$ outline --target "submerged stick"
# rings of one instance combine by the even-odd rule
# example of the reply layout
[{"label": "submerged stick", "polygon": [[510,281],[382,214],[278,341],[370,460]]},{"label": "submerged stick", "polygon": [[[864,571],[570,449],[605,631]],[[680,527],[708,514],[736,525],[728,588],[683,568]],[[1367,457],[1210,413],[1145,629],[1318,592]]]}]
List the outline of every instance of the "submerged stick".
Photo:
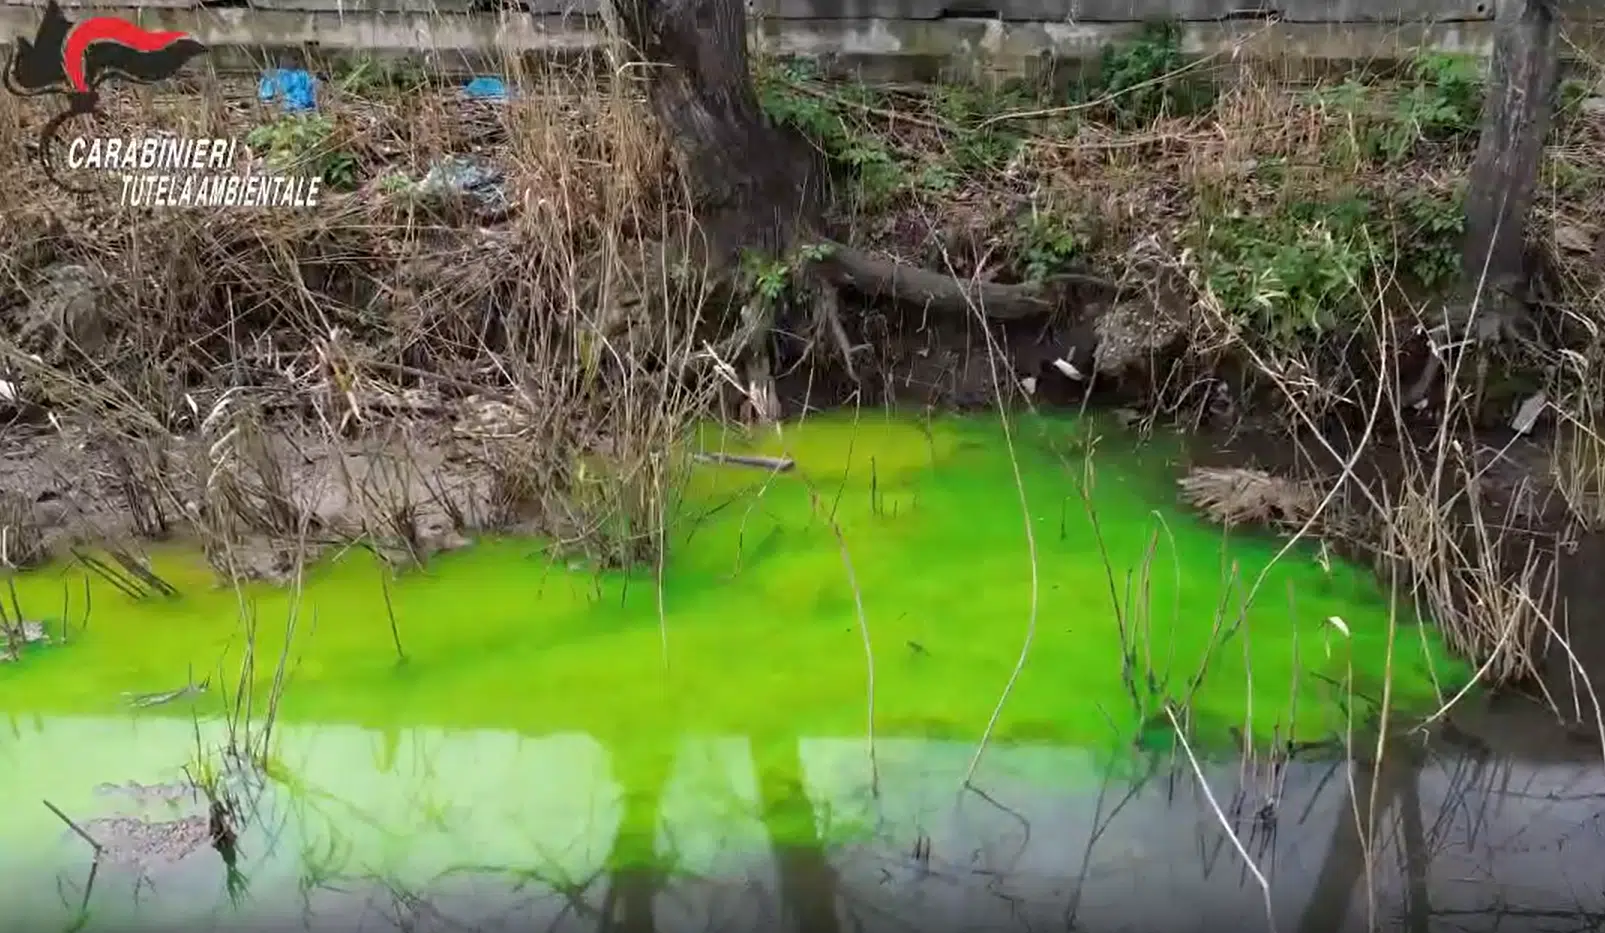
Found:
[{"label": "submerged stick", "polygon": [[43,804],[62,821],[77,835],[90,845],[98,857],[104,850],[103,846],[62,811],[48,800],[42,800]]},{"label": "submerged stick", "polygon": [[751,467],[782,473],[792,471],[796,464],[792,458],[720,453],[700,453],[693,456],[697,461],[712,464]]}]

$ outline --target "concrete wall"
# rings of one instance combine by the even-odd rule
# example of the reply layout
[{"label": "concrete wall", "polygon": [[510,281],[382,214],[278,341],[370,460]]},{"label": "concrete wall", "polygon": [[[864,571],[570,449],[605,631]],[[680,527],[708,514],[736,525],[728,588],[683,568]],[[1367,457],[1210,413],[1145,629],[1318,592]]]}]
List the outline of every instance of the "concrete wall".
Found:
[{"label": "concrete wall", "polygon": [[[1184,43],[1191,53],[1235,52],[1234,56],[1336,62],[1395,59],[1421,47],[1473,53],[1487,52],[1497,0],[746,0],[754,16],[754,42],[774,54],[812,56],[884,77],[923,78],[931,72],[1031,73],[1045,62],[1084,60],[1151,20],[1169,18],[1184,23]],[[423,58],[442,71],[475,71],[510,53],[542,56],[594,52],[600,41],[597,0],[61,0],[71,16],[110,12],[151,26],[189,31],[211,47],[213,66],[225,70],[359,53]],[[1566,0],[1569,40],[1587,53],[1605,49],[1605,0]],[[0,41],[33,34],[43,0],[0,0]]]}]

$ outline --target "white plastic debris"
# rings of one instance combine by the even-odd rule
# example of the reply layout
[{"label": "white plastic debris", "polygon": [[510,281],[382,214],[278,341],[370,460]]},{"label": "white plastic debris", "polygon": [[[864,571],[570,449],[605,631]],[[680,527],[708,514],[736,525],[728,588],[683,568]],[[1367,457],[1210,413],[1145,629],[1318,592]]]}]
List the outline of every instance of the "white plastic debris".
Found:
[{"label": "white plastic debris", "polygon": [[1086,377],[1083,373],[1067,360],[1063,358],[1052,360],[1052,365],[1059,371],[1069,378],[1076,381],[1084,381]]},{"label": "white plastic debris", "polygon": [[20,390],[16,383],[6,380],[0,379],[0,401],[12,402],[16,402],[20,400]]},{"label": "white plastic debris", "polygon": [[1511,423],[1512,429],[1522,435],[1529,434],[1533,429],[1538,419],[1548,405],[1546,393],[1538,392],[1526,399],[1519,408]]},{"label": "white plastic debris", "polygon": [[1029,396],[1034,395],[1037,387],[1037,379],[1033,376],[1027,376],[1020,380],[1021,389]]}]

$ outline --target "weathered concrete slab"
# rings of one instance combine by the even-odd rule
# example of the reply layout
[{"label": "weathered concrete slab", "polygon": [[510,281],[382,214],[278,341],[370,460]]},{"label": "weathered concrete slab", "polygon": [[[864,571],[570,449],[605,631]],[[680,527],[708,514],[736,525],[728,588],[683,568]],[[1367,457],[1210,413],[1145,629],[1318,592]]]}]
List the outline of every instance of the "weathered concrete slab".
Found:
[{"label": "weathered concrete slab", "polygon": [[751,7],[762,15],[788,19],[896,19],[923,20],[953,18],[1000,19],[1019,22],[1136,23],[1166,19],[1188,22],[1212,22],[1277,18],[1289,22],[1330,23],[1386,23],[1472,21],[1492,19],[1492,0],[1304,0],[754,0]]},{"label": "weathered concrete slab", "polygon": [[[1492,19],[1495,0],[749,0],[749,8],[758,16],[802,20],[872,20],[1000,19],[1013,22],[1076,23],[1137,23],[1165,19],[1202,23],[1236,20],[1279,20],[1297,23],[1387,23],[1480,21]],[[350,14],[379,13],[472,13],[489,16],[522,12],[540,15],[597,15],[599,0],[248,0],[249,7],[265,10]],[[1605,0],[1557,0],[1567,15],[1590,19],[1605,16]],[[140,0],[129,7],[198,8],[206,5],[202,0]],[[45,0],[0,0],[0,6],[42,7]],[[101,0],[64,0],[63,5],[77,8],[98,5]]]},{"label": "weathered concrete slab", "polygon": [[1588,20],[1605,20],[1605,0],[1553,0],[1553,7],[1564,25],[1567,21]]},{"label": "weathered concrete slab", "polygon": [[306,12],[327,12],[356,15],[381,13],[464,14],[472,12],[474,8],[474,0],[249,0],[255,9]]},{"label": "weathered concrete slab", "polygon": [[[201,6],[200,0],[141,0],[138,6],[149,7],[195,9]],[[44,0],[0,0],[0,7],[11,7],[30,8],[35,11],[35,22],[46,4]],[[80,9],[93,7],[97,8],[104,5],[103,0],[58,0],[58,5],[65,9]]]},{"label": "weathered concrete slab", "polygon": [[[420,13],[367,13],[309,12],[228,8],[185,10],[165,8],[101,6],[96,11],[125,17],[145,27],[187,31],[214,50],[229,47],[249,48],[311,46],[349,49],[399,51],[449,64],[450,54],[466,50],[519,50],[554,51],[596,47],[602,34],[582,18],[521,15],[496,16]],[[34,17],[32,9],[0,6],[0,35],[31,35]]]},{"label": "weathered concrete slab", "polygon": [[600,0],[522,0],[524,7],[531,13],[542,15],[563,15],[600,16]]},{"label": "weathered concrete slab", "polygon": [[[599,21],[580,15],[304,12],[260,9],[192,9],[98,6],[95,11],[125,16],[148,27],[189,31],[212,48],[206,62],[220,71],[252,70],[261,63],[296,55],[323,62],[346,53],[412,59],[446,75],[483,71],[510,55],[543,59],[592,54],[603,45]],[[1093,61],[1105,46],[1128,37],[1140,27],[1133,23],[1057,22],[1020,23],[981,19],[803,20],[765,17],[754,22],[755,45],[766,53],[818,58],[830,66],[890,79],[916,80],[933,75],[1006,75],[1038,73],[1044,62]],[[1345,26],[1284,22],[1228,21],[1187,25],[1182,36],[1189,54],[1222,54],[1222,59],[1344,63],[1407,59],[1422,48],[1487,55],[1493,24],[1479,21],[1397,25],[1380,23]],[[1568,29],[1568,39],[1589,56],[1605,51],[1605,20],[1575,22]],[[37,23],[36,9],[0,4],[0,36],[32,35]]]},{"label": "weathered concrete slab", "polygon": [[258,9],[304,12],[335,12],[360,15],[366,13],[415,13],[472,14],[483,17],[542,15],[599,15],[599,0],[504,0],[490,4],[483,0],[251,0],[252,6]]}]

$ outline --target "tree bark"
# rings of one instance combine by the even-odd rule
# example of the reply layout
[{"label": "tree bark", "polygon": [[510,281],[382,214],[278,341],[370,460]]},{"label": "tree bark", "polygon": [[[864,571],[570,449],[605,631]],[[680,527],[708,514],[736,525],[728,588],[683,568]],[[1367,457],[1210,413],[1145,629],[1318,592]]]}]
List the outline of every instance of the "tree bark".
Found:
[{"label": "tree bark", "polygon": [[823,212],[823,172],[804,140],[771,124],[762,113],[751,78],[746,40],[746,14],[743,0],[614,0],[614,19],[622,37],[638,57],[652,111],[675,150],[713,261],[732,264],[744,249],[778,257],[791,247],[798,233],[818,226]]},{"label": "tree bark", "polygon": [[[1554,0],[1503,0],[1496,10],[1496,38],[1488,75],[1478,146],[1469,177],[1462,256],[1463,287],[1460,295],[1445,311],[1446,345],[1468,338],[1482,343],[1517,334],[1524,322],[1529,276],[1525,246],[1527,226],[1553,110],[1552,96],[1559,72],[1558,27]],[[1403,406],[1423,404],[1443,370],[1440,354],[1433,352],[1420,376],[1404,391]]]},{"label": "tree bark", "polygon": [[1526,283],[1525,235],[1552,113],[1551,97],[1558,73],[1558,28],[1549,0],[1509,0],[1498,5],[1496,43],[1490,65],[1481,130],[1467,195],[1462,273],[1470,283],[1483,283],[1486,269],[1486,286],[1508,294],[1521,294]]},{"label": "tree bark", "polygon": [[[815,313],[846,357],[851,351],[837,316],[836,289],[921,305],[938,312],[973,313],[1004,320],[1052,312],[1068,299],[1067,280],[1046,285],[967,284],[941,273],[904,266],[831,242],[825,229],[828,175],[822,156],[801,136],[770,123],[760,108],[750,71],[745,0],[614,0],[603,17],[637,59],[621,71],[642,76],[651,109],[675,151],[707,249],[706,257],[715,272],[734,273],[744,252],[784,261],[800,245],[820,245],[824,256],[792,270],[807,279],[796,292],[816,294]],[[747,394],[762,420],[779,414],[768,372],[775,307],[759,295],[742,298]],[[1072,281],[1102,281],[1083,276]]]}]

